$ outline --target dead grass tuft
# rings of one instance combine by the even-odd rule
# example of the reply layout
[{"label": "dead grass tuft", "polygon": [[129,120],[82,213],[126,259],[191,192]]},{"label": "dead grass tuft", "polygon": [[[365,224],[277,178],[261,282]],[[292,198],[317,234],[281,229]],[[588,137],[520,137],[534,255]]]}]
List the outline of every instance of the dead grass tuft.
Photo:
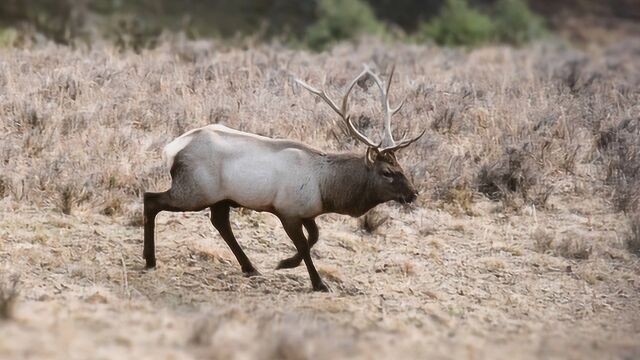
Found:
[{"label": "dead grass tuft", "polygon": [[556,254],[566,258],[584,260],[589,258],[593,249],[593,245],[586,239],[575,233],[569,233],[560,238],[557,244],[554,245],[554,251]]},{"label": "dead grass tuft", "polygon": [[444,202],[446,208],[455,214],[462,213],[469,215],[474,215],[472,207],[474,192],[469,183],[466,181],[460,179],[456,179],[448,183],[442,184],[444,185],[441,189],[437,189],[437,193],[436,197]]},{"label": "dead grass tuft", "polygon": [[19,276],[15,275],[12,275],[8,277],[4,276],[0,276],[0,320],[7,320],[12,317],[15,304],[19,295]]},{"label": "dead grass tuft", "polygon": [[416,274],[415,264],[413,262],[409,261],[405,261],[402,265],[402,271],[405,276],[412,276]]},{"label": "dead grass tuft", "polygon": [[481,259],[481,262],[485,269],[490,272],[497,272],[501,271],[506,267],[505,263],[502,259],[494,257],[486,257]]},{"label": "dead grass tuft", "polygon": [[368,233],[373,233],[389,219],[389,216],[381,210],[374,208],[369,211],[363,216],[359,218],[359,227],[363,230]]},{"label": "dead grass tuft", "polygon": [[8,187],[6,183],[5,182],[4,178],[0,177],[0,199],[1,199],[6,196],[4,195],[7,193]]},{"label": "dead grass tuft", "polygon": [[130,218],[128,225],[134,227],[143,227],[144,225],[144,218],[142,214],[140,214]]},{"label": "dead grass tuft", "polygon": [[67,185],[63,186],[60,195],[60,211],[66,215],[70,215],[74,206],[76,196],[76,192],[75,188],[71,185],[67,184]]},{"label": "dead grass tuft", "polygon": [[628,250],[635,255],[640,256],[640,211],[629,218],[630,228],[630,232],[627,236],[625,243]]},{"label": "dead grass tuft", "polygon": [[118,196],[117,194],[113,194],[107,198],[105,203],[102,205],[102,209],[100,213],[107,216],[114,216],[123,213],[124,203],[123,196]]},{"label": "dead grass tuft", "polygon": [[480,169],[476,181],[478,191],[486,195],[493,200],[506,200],[508,204],[515,205],[517,201],[514,196],[526,201],[530,199],[530,189],[539,182],[540,169],[525,146],[516,147],[508,147],[504,152],[500,159],[490,164],[485,164]]},{"label": "dead grass tuft", "polygon": [[581,260],[588,259],[592,254],[595,241],[593,237],[581,232],[572,231],[568,231],[562,234],[557,235],[550,231],[539,227],[530,235],[533,242],[534,249],[538,252],[543,253],[548,253],[570,259],[577,259]]},{"label": "dead grass tuft", "polygon": [[547,230],[541,227],[537,227],[531,236],[534,244],[534,249],[538,252],[542,253],[546,253],[551,250],[552,244],[554,240],[554,234]]},{"label": "dead grass tuft", "polygon": [[611,125],[607,128],[599,133],[596,140],[598,147],[604,154],[608,163],[607,174],[607,182],[613,186],[613,199],[615,207],[620,211],[633,212],[640,209],[640,117],[636,118],[627,118]]},{"label": "dead grass tuft", "polygon": [[332,266],[324,265],[320,267],[318,267],[318,271],[321,275],[323,278],[328,280],[332,283],[342,283],[343,281],[343,276],[339,268]]}]

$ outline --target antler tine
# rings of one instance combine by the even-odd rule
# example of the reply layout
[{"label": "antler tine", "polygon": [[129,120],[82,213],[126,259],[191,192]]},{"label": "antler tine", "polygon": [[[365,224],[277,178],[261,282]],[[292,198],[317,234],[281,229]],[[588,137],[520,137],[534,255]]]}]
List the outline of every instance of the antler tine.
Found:
[{"label": "antler tine", "polygon": [[335,102],[327,96],[324,90],[321,91],[307,84],[299,79],[295,79],[296,82],[312,93],[323,99],[344,121],[351,136],[367,145],[368,146],[378,148],[381,144],[376,144],[362,133],[357,130],[351,121],[350,117],[348,114],[348,98],[351,91],[359,79],[367,73],[366,68],[356,77],[352,80],[343,98],[342,104],[341,108],[338,108]]},{"label": "antler tine", "polygon": [[388,93],[392,78],[395,68],[395,64],[392,68],[387,86],[385,87],[382,81],[379,76],[374,73],[365,65],[365,69],[372,78],[380,90],[381,94],[381,99],[383,107],[384,116],[383,133],[382,145],[386,148],[387,147],[391,147],[395,145],[395,141],[393,138],[391,130],[391,117],[393,113],[397,112],[400,108],[397,108],[392,111],[389,104]]},{"label": "antler tine", "polygon": [[343,114],[332,99],[329,98],[324,90],[319,90],[309,85],[303,81],[297,78],[294,80],[303,87],[312,93],[318,96],[328,104],[336,113],[342,117],[344,115]]},{"label": "antler tine", "polygon": [[376,144],[356,129],[351,120],[350,116],[348,116],[346,120],[346,123],[350,132],[352,136],[364,143],[369,147],[378,148],[381,146],[381,143]]},{"label": "antler tine", "polygon": [[363,77],[368,72],[365,68],[360,74],[353,79],[349,85],[345,94],[343,98],[342,107],[343,114],[347,115],[348,111],[348,98],[353,88],[359,79]]},{"label": "antler tine", "polygon": [[383,106],[387,107],[388,100],[387,93],[383,84],[383,82],[377,74],[375,74],[365,63],[363,73],[367,73],[370,77],[371,76],[374,81],[380,90],[381,94],[381,99],[383,103]]},{"label": "antler tine", "polygon": [[389,152],[394,152],[398,150],[406,147],[418,140],[425,134],[426,130],[425,128],[419,135],[412,139],[408,140],[404,140],[404,139],[393,146],[380,149],[381,154],[382,153]]},{"label": "antler tine", "polygon": [[343,98],[342,106],[343,118],[352,136],[364,143],[370,147],[378,148],[382,143],[376,145],[373,141],[357,130],[351,120],[350,115],[348,115],[348,98],[353,88],[357,82],[361,78],[368,73],[368,70],[365,68],[362,72],[351,81]]},{"label": "antler tine", "polygon": [[388,98],[389,91],[391,84],[392,80],[395,70],[395,64],[393,64],[390,72],[387,84],[386,90],[387,100]]},{"label": "antler tine", "polygon": [[[319,90],[296,78],[295,81],[310,92],[318,96],[326,102],[342,119],[347,127],[349,134],[354,138],[370,147],[378,149],[381,152],[392,152],[406,147],[421,138],[427,130],[423,130],[417,137],[407,140],[404,139],[397,143],[393,138],[391,130],[391,116],[399,112],[405,102],[404,98],[396,108],[390,108],[388,96],[390,87],[395,69],[395,64],[391,69],[386,87],[380,78],[365,63],[363,71],[354,78],[349,84],[342,100],[340,109],[333,100],[326,94],[325,90]],[[348,98],[356,83],[365,75],[370,75],[380,90],[385,119],[382,139],[378,145],[362,133],[355,127],[348,112]]]},{"label": "antler tine", "polygon": [[394,115],[398,112],[400,111],[403,106],[405,102],[406,98],[402,100],[401,101],[398,106],[394,109],[390,109],[392,115]]}]

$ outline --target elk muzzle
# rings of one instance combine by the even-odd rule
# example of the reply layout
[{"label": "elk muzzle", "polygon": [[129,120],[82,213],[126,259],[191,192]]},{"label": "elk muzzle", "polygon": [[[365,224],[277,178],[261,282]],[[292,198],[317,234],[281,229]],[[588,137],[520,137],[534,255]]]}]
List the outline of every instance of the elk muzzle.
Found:
[{"label": "elk muzzle", "polygon": [[405,204],[413,203],[417,198],[419,193],[415,190],[413,190],[406,194],[400,197],[399,202]]}]

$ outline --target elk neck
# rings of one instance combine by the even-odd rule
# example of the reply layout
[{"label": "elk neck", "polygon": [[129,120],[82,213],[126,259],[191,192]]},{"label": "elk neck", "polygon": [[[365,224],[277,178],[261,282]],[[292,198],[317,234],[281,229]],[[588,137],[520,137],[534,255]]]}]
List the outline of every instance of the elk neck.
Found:
[{"label": "elk neck", "polygon": [[352,153],[339,153],[337,154],[327,154],[321,157],[319,164],[319,181],[324,213],[332,212],[354,216],[359,216],[365,213],[372,208],[382,202],[373,189],[371,185],[372,172],[365,164],[364,154],[362,156]]}]

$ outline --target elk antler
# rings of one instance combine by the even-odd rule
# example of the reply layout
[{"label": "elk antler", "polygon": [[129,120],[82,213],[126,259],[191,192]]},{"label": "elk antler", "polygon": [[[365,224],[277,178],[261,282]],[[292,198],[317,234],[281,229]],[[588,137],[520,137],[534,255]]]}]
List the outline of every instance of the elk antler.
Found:
[{"label": "elk antler", "polygon": [[324,90],[319,90],[296,78],[295,81],[309,91],[324,100],[344,121],[351,135],[356,139],[373,148],[378,148],[380,144],[376,145],[373,141],[357,130],[351,121],[350,116],[348,113],[348,96],[358,80],[363,76],[367,74],[367,70],[363,70],[357,77],[353,79],[349,86],[347,91],[343,97],[341,108],[339,108],[331,98],[330,99]]},{"label": "elk antler", "polygon": [[381,145],[378,149],[380,153],[387,152],[393,152],[407,146],[416,141],[423,136],[426,130],[424,130],[416,137],[412,139],[403,139],[399,142],[393,139],[391,128],[391,116],[399,112],[404,104],[406,98],[402,100],[396,108],[391,108],[389,101],[389,91],[395,69],[395,65],[392,66],[388,81],[385,87],[379,76],[374,73],[365,65],[365,71],[372,78],[380,90],[381,94],[381,99],[383,107],[384,117],[383,135]]},{"label": "elk antler", "polygon": [[[405,147],[418,140],[426,132],[424,131],[416,137],[408,140],[404,139],[397,143],[393,138],[391,130],[391,116],[399,112],[404,103],[403,99],[396,108],[391,108],[389,103],[388,94],[395,67],[395,64],[392,68],[386,88],[380,78],[376,74],[372,72],[368,66],[364,65],[363,71],[351,81],[343,98],[340,109],[333,100],[329,98],[324,90],[319,90],[296,78],[295,81],[309,91],[324,100],[344,121],[351,135],[358,140],[381,153],[386,152],[393,152]],[[377,145],[370,139],[355,128],[348,113],[348,96],[359,79],[367,75],[370,76],[380,89],[383,106],[384,116],[384,124],[382,140]]]}]

